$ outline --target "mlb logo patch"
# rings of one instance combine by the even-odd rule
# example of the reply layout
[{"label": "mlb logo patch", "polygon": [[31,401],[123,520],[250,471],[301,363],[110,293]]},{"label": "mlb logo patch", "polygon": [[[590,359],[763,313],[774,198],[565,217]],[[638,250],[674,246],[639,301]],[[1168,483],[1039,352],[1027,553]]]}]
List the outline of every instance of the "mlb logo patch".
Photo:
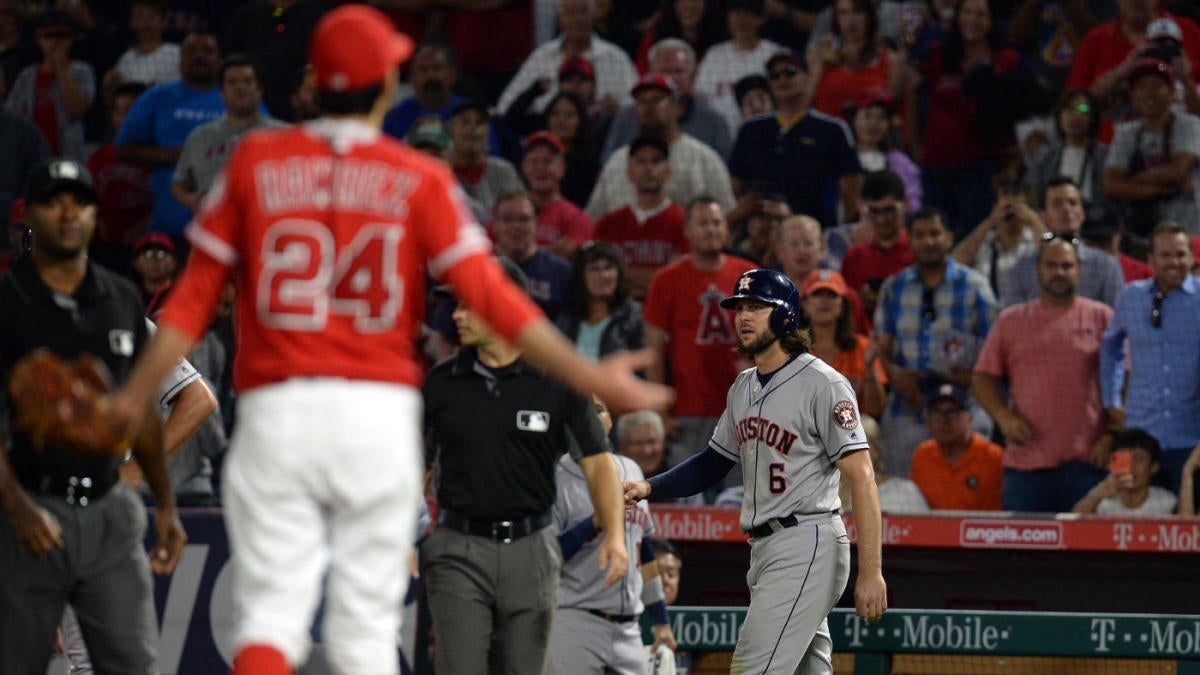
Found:
[{"label": "mlb logo patch", "polygon": [[549,430],[550,422],[550,416],[548,412],[542,411],[520,410],[517,414],[517,426],[518,430],[541,433],[545,433]]},{"label": "mlb logo patch", "polygon": [[120,356],[131,357],[134,352],[134,336],[131,331],[120,329],[114,329],[109,331],[108,337],[112,353]]}]

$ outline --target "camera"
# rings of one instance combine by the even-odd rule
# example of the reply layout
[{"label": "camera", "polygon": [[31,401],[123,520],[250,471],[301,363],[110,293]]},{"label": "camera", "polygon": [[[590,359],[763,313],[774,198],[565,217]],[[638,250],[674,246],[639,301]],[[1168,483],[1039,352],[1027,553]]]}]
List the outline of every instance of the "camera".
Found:
[{"label": "camera", "polygon": [[1152,42],[1143,52],[1143,56],[1160,60],[1169,64],[1181,53],[1182,47],[1178,42],[1170,39],[1160,39]]}]

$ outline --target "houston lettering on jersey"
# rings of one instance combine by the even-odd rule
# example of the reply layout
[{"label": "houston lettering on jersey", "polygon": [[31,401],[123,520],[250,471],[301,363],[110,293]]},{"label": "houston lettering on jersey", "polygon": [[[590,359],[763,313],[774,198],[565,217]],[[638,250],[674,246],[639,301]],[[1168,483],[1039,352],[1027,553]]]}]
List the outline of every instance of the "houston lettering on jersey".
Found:
[{"label": "houston lettering on jersey", "polygon": [[740,447],[750,440],[759,440],[787,456],[798,437],[796,433],[789,431],[778,424],[764,417],[753,416],[741,419],[735,426],[735,436]]},{"label": "houston lettering on jersey", "polygon": [[348,211],[403,221],[408,214],[408,199],[419,183],[419,176],[384,162],[351,157],[313,156],[298,156],[275,160],[263,160],[254,169],[260,206],[265,216],[308,210]]}]

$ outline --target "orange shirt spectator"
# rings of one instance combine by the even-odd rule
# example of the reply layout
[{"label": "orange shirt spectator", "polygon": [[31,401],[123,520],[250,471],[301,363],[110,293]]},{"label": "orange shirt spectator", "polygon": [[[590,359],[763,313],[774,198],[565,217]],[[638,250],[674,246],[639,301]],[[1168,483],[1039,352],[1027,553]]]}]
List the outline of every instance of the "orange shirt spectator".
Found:
[{"label": "orange shirt spectator", "polygon": [[1003,450],[972,430],[969,396],[964,387],[951,383],[943,383],[931,392],[926,402],[925,415],[931,438],[918,446],[912,457],[910,478],[920,489],[931,509],[976,510],[1000,510],[1003,478]]},{"label": "orange shirt spectator", "polygon": [[1001,510],[1002,460],[1003,449],[973,432],[971,441],[965,453],[954,463],[950,463],[936,441],[931,439],[919,445],[913,456],[911,478],[918,486],[932,509],[979,510]]}]

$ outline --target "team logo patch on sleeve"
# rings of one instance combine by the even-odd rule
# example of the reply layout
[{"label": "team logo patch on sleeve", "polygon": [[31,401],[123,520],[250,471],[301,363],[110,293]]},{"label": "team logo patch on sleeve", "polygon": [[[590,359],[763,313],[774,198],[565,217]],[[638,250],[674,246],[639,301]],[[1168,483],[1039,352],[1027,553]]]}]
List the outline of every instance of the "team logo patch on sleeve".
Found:
[{"label": "team logo patch on sleeve", "polygon": [[856,429],[859,425],[858,417],[853,402],[846,400],[841,400],[834,405],[832,409],[833,420],[842,428],[851,431]]}]

